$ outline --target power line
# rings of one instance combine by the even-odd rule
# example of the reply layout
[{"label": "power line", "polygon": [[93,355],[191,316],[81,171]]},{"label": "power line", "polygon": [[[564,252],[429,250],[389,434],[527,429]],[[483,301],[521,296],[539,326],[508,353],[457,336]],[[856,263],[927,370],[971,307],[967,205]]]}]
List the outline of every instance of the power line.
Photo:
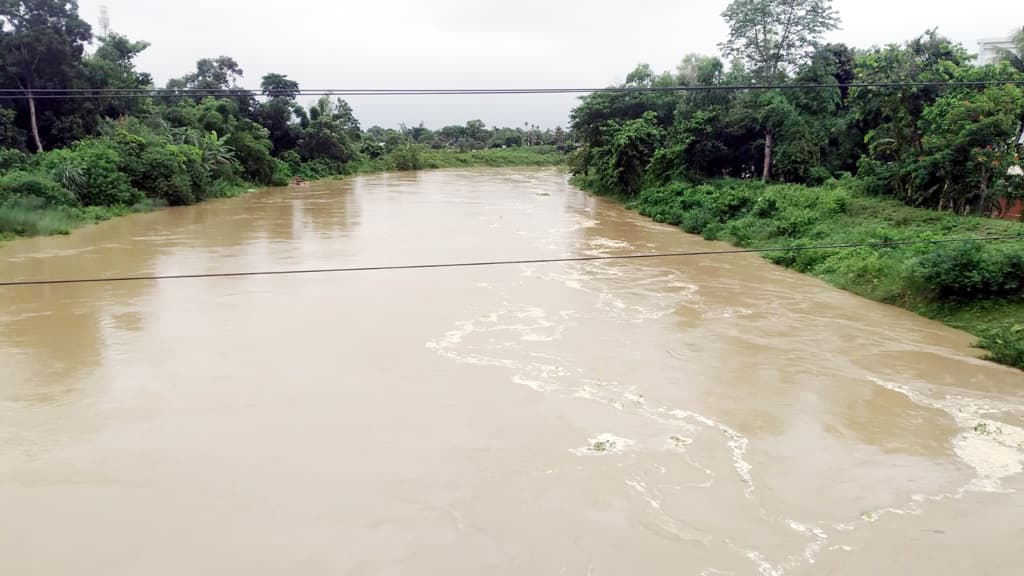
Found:
[{"label": "power line", "polygon": [[[791,90],[894,88],[943,88],[1024,85],[1023,80],[988,80],[982,81],[835,83],[829,84],[739,84],[652,86],[584,88],[514,88],[396,89],[381,88],[365,89],[303,89],[287,92],[288,95],[305,96],[409,96],[575,94],[606,93],[618,94],[635,93],[669,93]],[[34,89],[30,91],[14,88],[0,88],[0,98],[18,99],[61,99],[116,98],[176,98],[199,97],[256,97],[265,96],[261,90],[238,88],[214,89],[183,89],[149,88],[140,89],[86,88]]]},{"label": "power line", "polygon": [[148,281],[219,278],[256,277],[337,273],[392,271],[490,267],[496,266],[638,260],[643,259],[695,257],[780,252],[797,252],[865,248],[880,248],[917,245],[1024,240],[1024,234],[996,236],[861,243],[849,243],[825,245],[755,248],[706,251],[597,256],[446,263],[347,267],[267,271],[232,272],[110,277],[45,280],[28,280],[0,282],[0,287],[15,287]]}]

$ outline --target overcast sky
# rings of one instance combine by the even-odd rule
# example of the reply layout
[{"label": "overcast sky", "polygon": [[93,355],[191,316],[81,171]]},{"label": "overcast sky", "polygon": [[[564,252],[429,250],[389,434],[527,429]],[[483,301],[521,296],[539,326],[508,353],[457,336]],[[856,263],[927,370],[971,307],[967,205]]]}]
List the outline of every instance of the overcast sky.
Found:
[{"label": "overcast sky", "polygon": [[[244,87],[258,87],[261,76],[271,71],[287,74],[304,88],[331,88],[594,87],[618,83],[640,62],[648,62],[657,71],[673,69],[685,53],[715,54],[727,31],[720,16],[728,0],[80,0],[80,13],[97,31],[101,5],[108,6],[112,29],[131,38],[148,40],[152,45],[138,60],[139,68],[153,74],[158,85],[190,71],[198,58],[222,55],[233,56],[245,71]],[[978,39],[1004,35],[1024,22],[1024,8],[1019,0],[983,0],[976,2],[885,0],[834,0],[844,25],[828,39],[859,47],[903,41],[933,27],[976,52]],[[364,127],[425,123],[432,128],[478,118],[490,125],[522,126],[525,121],[547,127],[564,126],[576,97],[564,95],[455,96],[348,98]]]}]

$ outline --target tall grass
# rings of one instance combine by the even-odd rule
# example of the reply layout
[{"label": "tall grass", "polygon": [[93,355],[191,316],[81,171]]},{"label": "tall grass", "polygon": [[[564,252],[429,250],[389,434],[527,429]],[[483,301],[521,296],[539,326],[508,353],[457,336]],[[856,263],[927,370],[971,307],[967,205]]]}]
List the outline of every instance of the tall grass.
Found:
[{"label": "tall grass", "polygon": [[113,206],[68,207],[47,205],[45,201],[35,197],[13,198],[0,205],[0,239],[7,239],[19,236],[67,235],[75,228],[135,212],[152,210],[165,204],[153,201],[146,201],[131,207]]},{"label": "tall grass", "polygon": [[31,236],[61,234],[67,234],[81,222],[72,210],[65,208],[51,208],[45,207],[43,201],[34,198],[12,200],[0,206],[0,236]]}]

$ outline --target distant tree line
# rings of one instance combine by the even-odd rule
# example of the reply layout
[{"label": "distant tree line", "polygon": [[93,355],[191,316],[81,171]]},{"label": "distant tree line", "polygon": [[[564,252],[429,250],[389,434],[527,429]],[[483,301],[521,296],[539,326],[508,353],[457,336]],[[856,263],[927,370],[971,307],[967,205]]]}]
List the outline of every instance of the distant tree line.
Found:
[{"label": "distant tree line", "polygon": [[153,89],[152,75],[138,70],[134,61],[150,45],[110,30],[107,17],[99,37],[79,15],[77,2],[61,0],[0,0],[0,87],[12,91],[0,95],[0,204],[30,197],[49,206],[128,206],[145,200],[188,205],[245,183],[282,185],[295,175],[313,177],[347,173],[362,160],[377,159],[409,146],[459,150],[544,145],[566,148],[569,139],[563,129],[545,130],[528,124],[514,128],[489,128],[478,120],[433,131],[421,126],[397,130],[374,127],[364,131],[348,102],[325,95],[309,107],[299,103],[300,85],[285,74],[273,73],[262,77],[259,93],[225,97],[199,97],[193,91],[237,89],[245,74],[239,63],[229,56],[200,59],[193,71],[165,83],[172,97],[93,96],[86,98],[48,98],[47,89]]}]

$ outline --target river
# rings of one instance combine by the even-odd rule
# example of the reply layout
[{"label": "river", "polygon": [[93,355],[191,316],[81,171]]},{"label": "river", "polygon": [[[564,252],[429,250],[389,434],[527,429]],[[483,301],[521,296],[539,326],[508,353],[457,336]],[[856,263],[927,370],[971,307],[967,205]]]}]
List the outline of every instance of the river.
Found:
[{"label": "river", "polygon": [[[1024,373],[980,360],[970,336],[892,307],[873,303],[748,255],[666,259],[0,288],[0,573],[14,575],[349,574],[803,575],[1020,574],[1024,554]],[[551,169],[480,169],[362,176],[116,219],[63,237],[23,239],[0,245],[0,280],[256,271],[706,250],[720,247],[571,188],[564,173]]]}]

